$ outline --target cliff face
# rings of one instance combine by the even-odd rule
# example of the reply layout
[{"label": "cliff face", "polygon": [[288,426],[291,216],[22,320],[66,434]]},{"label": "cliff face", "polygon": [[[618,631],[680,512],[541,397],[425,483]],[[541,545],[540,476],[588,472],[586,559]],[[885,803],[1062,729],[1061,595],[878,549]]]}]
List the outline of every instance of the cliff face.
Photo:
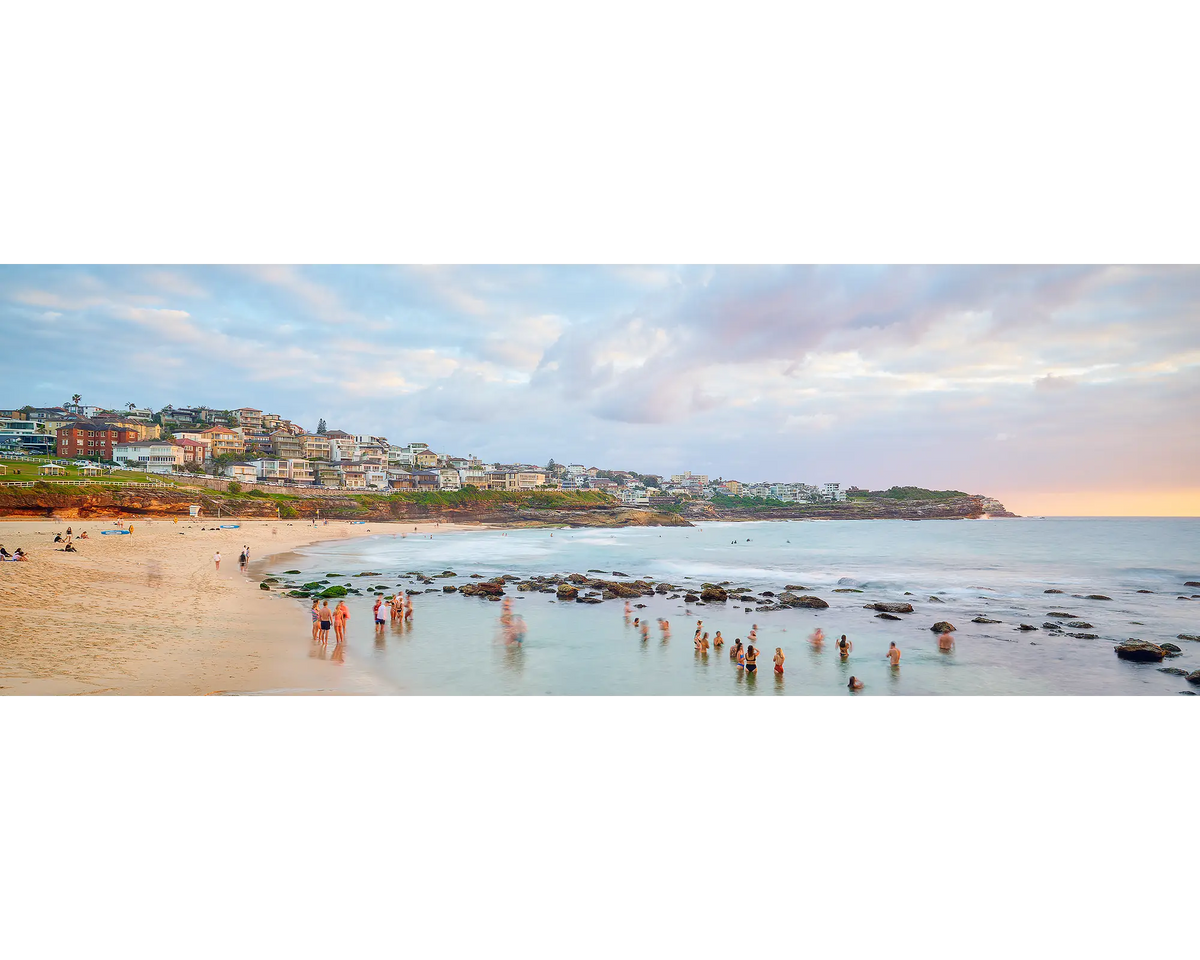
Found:
[{"label": "cliff face", "polygon": [[772,508],[717,507],[708,503],[694,503],[685,507],[682,516],[692,520],[785,520],[808,519],[940,519],[995,517],[1014,517],[1000,502],[988,497],[971,495],[941,500],[892,500],[880,498],[847,500],[843,502]]},{"label": "cliff face", "polygon": [[443,506],[408,503],[377,497],[356,498],[343,496],[309,497],[285,502],[247,497],[223,497],[203,490],[105,490],[69,492],[23,488],[0,488],[0,517],[84,519],[96,517],[133,518],[187,518],[189,505],[200,504],[202,520],[227,519],[276,519],[277,513],[283,519],[397,520],[438,520],[446,522],[504,523],[510,525],[554,525],[614,527],[627,526],[691,526],[689,522],[677,515],[602,504],[543,509],[508,503],[483,502],[457,506]]}]

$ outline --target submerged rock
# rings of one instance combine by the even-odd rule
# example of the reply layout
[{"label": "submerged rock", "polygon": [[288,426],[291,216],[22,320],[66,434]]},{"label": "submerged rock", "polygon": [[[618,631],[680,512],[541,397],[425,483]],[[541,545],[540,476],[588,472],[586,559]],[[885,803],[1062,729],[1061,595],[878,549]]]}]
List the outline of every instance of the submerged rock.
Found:
[{"label": "submerged rock", "polygon": [[978,616],[972,619],[972,622],[983,624],[993,624],[1002,623],[1002,621],[988,618],[984,616]]},{"label": "submerged rock", "polygon": [[456,592],[458,588],[454,585],[444,585],[441,590],[445,593],[452,593]]},{"label": "submerged rock", "polygon": [[1046,594],[1061,594],[1064,592],[1059,589],[1047,589],[1043,591]]},{"label": "submerged rock", "polygon": [[828,608],[829,604],[821,598],[806,595],[797,597],[789,592],[784,592],[778,596],[778,603],[782,606],[796,608],[823,609]]},{"label": "submerged rock", "polygon": [[1080,620],[1072,620],[1066,624],[1066,626],[1078,629],[1093,629],[1093,624]]},{"label": "submerged rock", "polygon": [[863,593],[864,591],[858,588],[835,588],[832,592],[841,593]]},{"label": "submerged rock", "polygon": [[601,598],[590,596],[585,597],[578,597],[575,602],[587,604],[597,604],[602,602]]},{"label": "submerged rock", "polygon": [[1182,649],[1176,644],[1169,642],[1166,642],[1159,644],[1164,650],[1177,655],[1182,654]]},{"label": "submerged rock", "polygon": [[1178,634],[1177,639],[1200,642],[1200,635]]},{"label": "submerged rock", "polygon": [[1186,581],[1183,586],[1192,587],[1200,587],[1200,581]]},{"label": "submerged rock", "polygon": [[910,613],[914,612],[911,603],[905,602],[876,602],[867,606],[880,612],[899,613]]},{"label": "submerged rock", "polygon": [[1042,629],[1050,631],[1058,631],[1062,629],[1062,625],[1051,621],[1047,621],[1042,624]]},{"label": "submerged rock", "polygon": [[1119,658],[1136,662],[1161,662],[1165,655],[1165,651],[1155,643],[1131,639],[1113,646]]},{"label": "submerged rock", "polygon": [[890,613],[883,612],[875,614],[875,617],[880,619],[892,621],[902,621],[902,618]]},{"label": "submerged rock", "polygon": [[928,597],[928,602],[939,603],[945,603],[942,599],[936,596],[932,595]]},{"label": "submerged rock", "polygon": [[1110,601],[1113,599],[1111,597],[1103,595],[1094,594],[1092,595],[1087,595],[1083,598],[1091,600],[1097,600]]},{"label": "submerged rock", "polygon": [[1023,631],[1034,631],[1038,630],[1037,626],[1026,624],[1020,624],[1017,629]]},{"label": "submerged rock", "polygon": [[785,586],[785,590],[790,592],[793,591],[806,591],[812,588],[802,585],[789,584]]},{"label": "submerged rock", "polygon": [[930,629],[933,632],[942,634],[952,632],[953,632],[957,629],[952,624],[946,621],[939,621],[933,625]]},{"label": "submerged rock", "polygon": [[1066,636],[1077,639],[1088,640],[1094,640],[1099,638],[1099,635],[1094,633],[1068,632]]},{"label": "submerged rock", "polygon": [[1188,675],[1188,671],[1184,669],[1176,667],[1161,667],[1157,670],[1166,674],[1185,677]]},{"label": "submerged rock", "polygon": [[[460,594],[466,596],[477,596],[494,597],[498,598],[504,595],[503,585],[497,583],[486,582],[463,585],[459,590]],[[409,590],[409,594],[416,592]]]},{"label": "submerged rock", "polygon": [[1142,594],[1152,594],[1153,591],[1146,589],[1140,589],[1135,592]]},{"label": "submerged rock", "polygon": [[262,582],[259,586],[260,590],[270,591],[270,586],[266,582]]},{"label": "submerged rock", "polygon": [[1061,611],[1052,611],[1046,614],[1048,617],[1064,619],[1072,619],[1077,615]]},{"label": "submerged rock", "polygon": [[700,597],[705,602],[719,602],[723,603],[727,601],[728,597],[727,591],[723,587],[707,584],[703,588]]},{"label": "submerged rock", "polygon": [[698,602],[700,598],[697,594],[689,593],[684,596],[685,602],[692,603]]}]

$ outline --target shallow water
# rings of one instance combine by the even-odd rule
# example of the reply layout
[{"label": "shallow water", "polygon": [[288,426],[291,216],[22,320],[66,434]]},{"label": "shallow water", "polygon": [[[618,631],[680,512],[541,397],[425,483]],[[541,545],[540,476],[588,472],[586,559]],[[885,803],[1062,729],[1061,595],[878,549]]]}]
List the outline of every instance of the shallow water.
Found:
[{"label": "shallow water", "polygon": [[[1161,665],[1200,670],[1200,643],[1175,639],[1181,633],[1200,635],[1200,598],[1200,588],[1184,588],[1184,581],[1200,579],[1200,519],[1069,519],[972,521],[857,521],[709,523],[692,528],[634,528],[618,530],[522,530],[393,535],[324,543],[270,562],[268,570],[302,569],[299,583],[339,571],[350,584],[426,589],[403,573],[456,571],[457,578],[433,580],[435,593],[418,595],[411,626],[386,626],[382,636],[373,636],[372,597],[347,598],[352,614],[343,661],[379,680],[380,689],[432,694],[621,694],[848,695],[845,684],[852,673],[866,684],[859,694],[1174,694],[1197,688],[1150,665],[1117,660],[1112,643],[1131,637],[1177,643],[1185,652]],[[750,613],[739,603],[688,605],[656,595],[632,612],[652,623],[647,643],[623,617],[624,600],[594,605],[555,602],[554,594],[507,592],[529,629],[523,645],[505,646],[499,634],[500,603],[441,592],[442,585],[474,582],[468,575],[587,573],[590,569],[677,584],[730,581],[758,592],[801,583],[830,603],[830,609]],[[1066,611],[1089,623],[1100,639],[1084,640],[1016,629],[1023,622],[1040,628],[1050,611]],[[758,623],[759,673],[751,676],[731,664],[727,652],[735,637],[745,639],[752,623]],[[908,600],[916,611],[899,622],[881,621],[862,605],[874,600]],[[728,646],[701,657],[691,643],[698,618],[710,635],[721,629]],[[817,625],[831,638],[846,633],[855,648],[842,662],[830,640],[818,651],[806,639]],[[941,652],[929,627],[941,619],[957,626],[953,652]],[[883,657],[892,639],[902,650],[901,666],[894,670]],[[771,660],[777,646],[787,657],[784,676],[773,674]],[[669,618],[672,637],[664,641],[655,619]],[[992,626],[969,622],[979,614],[1003,621]],[[1093,601],[1072,594],[1108,595],[1112,601]],[[379,571],[380,577],[352,578],[360,571]],[[863,593],[834,593],[839,586],[863,589]]]}]

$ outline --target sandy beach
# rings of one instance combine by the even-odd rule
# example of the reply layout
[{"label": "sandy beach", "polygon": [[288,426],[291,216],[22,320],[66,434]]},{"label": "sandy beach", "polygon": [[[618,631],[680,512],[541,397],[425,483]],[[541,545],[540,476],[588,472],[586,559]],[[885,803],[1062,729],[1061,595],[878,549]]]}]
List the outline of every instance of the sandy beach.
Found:
[{"label": "sandy beach", "polygon": [[[119,529],[116,520],[0,521],[0,543],[10,552],[21,546],[32,557],[28,562],[0,562],[0,588],[7,624],[0,641],[0,694],[125,694],[192,695],[219,693],[362,693],[338,661],[310,657],[310,618],[305,606],[260,590],[254,567],[268,557],[324,540],[436,529],[438,534],[480,528],[476,525],[401,523],[357,524],[335,521],[320,525],[283,521],[238,521],[238,528],[220,529],[217,521],[134,520],[132,535],[102,535],[100,531]],[[52,538],[70,526],[76,539],[86,529],[90,539],[76,542],[78,553],[64,553]],[[239,569],[238,557],[244,545],[251,547],[249,576]],[[218,571],[212,559],[216,550],[223,558]]]}]

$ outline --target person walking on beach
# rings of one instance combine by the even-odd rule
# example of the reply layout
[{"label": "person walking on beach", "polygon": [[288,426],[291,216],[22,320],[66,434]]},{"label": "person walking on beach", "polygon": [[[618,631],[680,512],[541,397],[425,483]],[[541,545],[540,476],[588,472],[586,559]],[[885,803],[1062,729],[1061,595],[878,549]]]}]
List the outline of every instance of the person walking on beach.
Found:
[{"label": "person walking on beach", "polygon": [[346,621],[351,617],[349,611],[344,601],[340,600],[333,614],[333,620],[335,631],[336,643],[340,644],[345,642]]},{"label": "person walking on beach", "polygon": [[319,639],[319,622],[320,618],[319,611],[319,599],[313,599],[311,612],[312,622],[312,641],[316,643]]},{"label": "person walking on beach", "polygon": [[239,556],[239,563],[240,569],[244,572],[246,567],[247,559],[246,553],[243,551]]},{"label": "person walking on beach", "polygon": [[901,652],[894,641],[890,643],[890,647],[886,655],[893,667],[898,667],[901,656]]},{"label": "person walking on beach", "polygon": [[773,660],[774,666],[774,672],[777,674],[783,674],[783,668],[785,657],[782,653],[781,647],[777,647]]},{"label": "person walking on beach", "polygon": [[837,642],[837,645],[841,659],[845,662],[853,648],[852,642],[848,641],[847,637],[843,634]]},{"label": "person walking on beach", "polygon": [[220,552],[218,551],[214,553],[213,559],[215,566],[216,571],[219,571],[219,567],[221,560]]},{"label": "person walking on beach", "polygon": [[324,600],[320,611],[320,642],[327,643],[329,630],[332,625],[332,612],[329,607],[329,600]]}]

